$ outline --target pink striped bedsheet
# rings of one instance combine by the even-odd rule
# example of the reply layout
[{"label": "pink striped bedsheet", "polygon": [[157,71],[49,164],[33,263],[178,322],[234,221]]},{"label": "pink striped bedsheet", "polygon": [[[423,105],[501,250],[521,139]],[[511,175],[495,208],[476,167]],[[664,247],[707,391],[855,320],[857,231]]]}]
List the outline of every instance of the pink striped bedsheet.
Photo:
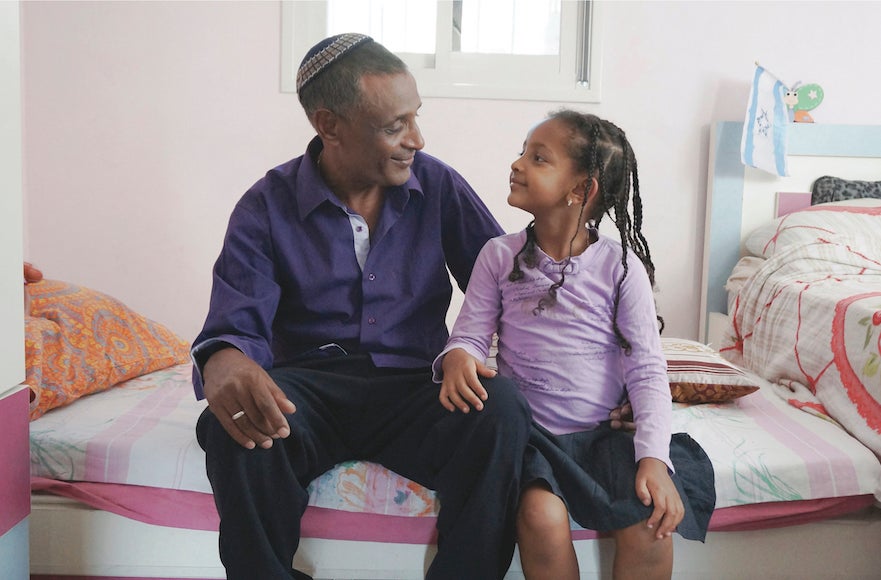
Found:
[{"label": "pink striped bedsheet", "polygon": [[[91,395],[31,422],[31,463],[32,489],[71,497],[89,505],[151,523],[198,529],[216,529],[217,517],[204,468],[204,455],[195,440],[194,425],[205,404],[193,400],[189,365],[180,365],[136,379],[102,393]],[[777,397],[767,383],[758,392],[725,404],[674,405],[674,431],[687,431],[705,448],[716,470],[717,509],[710,530],[784,525],[859,509],[881,498],[881,464],[875,455],[834,423],[797,411]],[[438,506],[434,493],[374,463],[352,460],[339,465],[312,482],[304,530],[313,537],[368,536],[376,541],[433,542]],[[596,537],[593,532],[573,527],[576,538]],[[364,525],[350,525],[353,518]],[[340,518],[350,523],[337,526]]]}]

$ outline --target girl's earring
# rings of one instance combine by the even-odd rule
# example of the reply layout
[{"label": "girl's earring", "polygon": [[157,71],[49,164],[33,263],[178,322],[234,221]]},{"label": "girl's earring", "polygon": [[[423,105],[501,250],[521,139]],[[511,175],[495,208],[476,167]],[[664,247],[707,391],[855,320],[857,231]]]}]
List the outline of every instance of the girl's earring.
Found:
[{"label": "girl's earring", "polygon": [[567,201],[567,207],[571,207],[572,203],[573,203],[571,198],[568,198]]}]

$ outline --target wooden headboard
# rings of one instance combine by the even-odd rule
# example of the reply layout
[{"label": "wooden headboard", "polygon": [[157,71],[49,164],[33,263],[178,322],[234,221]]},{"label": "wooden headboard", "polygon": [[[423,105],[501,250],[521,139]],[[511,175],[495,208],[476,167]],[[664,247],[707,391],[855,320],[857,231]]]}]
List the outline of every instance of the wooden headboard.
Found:
[{"label": "wooden headboard", "polygon": [[875,181],[881,180],[881,126],[802,124],[792,123],[789,128],[787,153],[790,176],[780,177],[742,164],[740,153],[743,122],[720,122],[710,127],[709,162],[699,335],[701,341],[708,342],[717,335],[714,327],[723,323],[727,311],[727,293],[724,287],[730,273],[743,252],[743,240],[756,226],[775,218],[777,192],[809,192],[814,180],[826,174],[847,179]]}]

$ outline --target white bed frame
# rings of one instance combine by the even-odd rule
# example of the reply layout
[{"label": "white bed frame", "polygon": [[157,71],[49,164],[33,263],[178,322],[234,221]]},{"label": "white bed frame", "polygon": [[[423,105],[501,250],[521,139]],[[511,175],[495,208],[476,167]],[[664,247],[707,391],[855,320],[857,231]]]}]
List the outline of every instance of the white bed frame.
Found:
[{"label": "white bed frame", "polygon": [[789,126],[787,155],[790,176],[781,177],[750,167],[745,167],[740,158],[741,139],[743,124],[739,122],[721,122],[710,128],[709,166],[703,261],[699,339],[716,347],[727,317],[727,294],[724,285],[737,260],[743,255],[743,240],[755,227],[775,217],[776,192],[809,192],[816,177],[828,175],[857,180],[881,181],[881,126],[861,126],[794,123]]},{"label": "white bed frame", "polygon": [[[792,125],[789,143],[791,178],[778,178],[740,164],[741,123],[720,123],[710,129],[710,162],[700,335],[705,342],[726,310],[725,279],[739,256],[739,241],[745,231],[774,215],[773,191],[808,191],[813,179],[825,173],[855,179],[877,179],[881,172],[881,127],[856,127],[809,125]],[[30,520],[31,574],[158,578],[224,578],[224,572],[217,555],[217,533],[159,527],[139,522],[56,497],[34,495]],[[687,580],[761,578],[878,578],[881,570],[881,510],[870,508],[858,514],[800,526],[741,532],[710,532],[704,545],[674,536],[675,550],[674,578]],[[434,553],[434,546],[305,539],[296,557],[296,566],[321,579],[421,579]],[[585,540],[576,542],[583,579],[610,578],[613,549],[611,540]],[[508,579],[523,578],[516,554]]]},{"label": "white bed frame", "polygon": [[[167,528],[142,523],[120,516],[86,507],[70,500],[48,496],[37,496],[31,516],[31,574],[158,578],[224,578],[224,572],[217,555],[217,533]],[[811,524],[756,531],[709,533],[705,544],[674,538],[674,578],[685,580],[741,580],[745,578],[876,578],[881,567],[881,517],[867,510],[847,517]],[[321,579],[421,579],[435,551],[434,546],[306,539],[302,542],[295,561],[297,567]],[[613,550],[611,539],[576,541],[582,579],[610,578]],[[517,554],[506,579],[524,579]]]}]

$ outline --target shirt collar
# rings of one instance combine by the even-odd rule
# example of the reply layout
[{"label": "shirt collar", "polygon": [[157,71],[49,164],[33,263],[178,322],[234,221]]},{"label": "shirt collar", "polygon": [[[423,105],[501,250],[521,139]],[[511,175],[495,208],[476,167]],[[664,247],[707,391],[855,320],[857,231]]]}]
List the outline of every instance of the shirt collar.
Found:
[{"label": "shirt collar", "polygon": [[[317,166],[317,160],[323,147],[320,137],[315,136],[310,142],[300,164],[296,177],[299,214],[300,219],[304,220],[320,205],[326,201],[344,210],[344,206],[332,192],[324,181]],[[396,210],[400,212],[407,204],[412,194],[416,194],[420,197],[424,196],[422,185],[412,171],[409,179],[401,186],[391,187],[386,190],[386,196]],[[413,166],[416,166],[422,153],[417,151]]]}]

